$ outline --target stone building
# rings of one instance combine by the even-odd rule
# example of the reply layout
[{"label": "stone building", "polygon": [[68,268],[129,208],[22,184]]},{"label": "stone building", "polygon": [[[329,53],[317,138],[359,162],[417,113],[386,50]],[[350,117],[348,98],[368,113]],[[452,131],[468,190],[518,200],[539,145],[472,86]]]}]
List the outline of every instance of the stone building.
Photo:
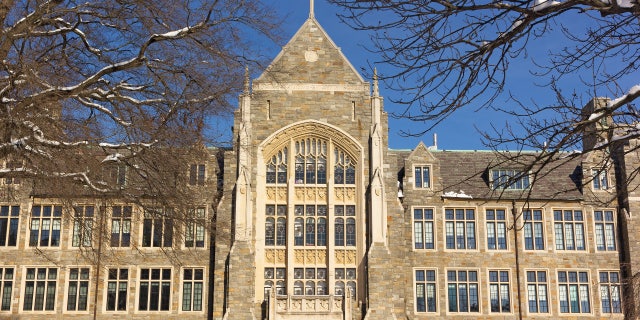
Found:
[{"label": "stone building", "polygon": [[[388,121],[375,77],[371,84],[362,78],[316,20],[312,9],[309,17],[262,75],[250,82],[248,76],[234,118],[233,148],[225,151],[207,150],[202,158],[182,160],[183,170],[172,173],[176,184],[184,184],[192,198],[187,204],[175,199],[162,202],[151,192],[142,192],[137,203],[124,202],[118,193],[96,194],[83,189],[53,189],[47,182],[5,177],[0,198],[0,318],[16,319],[87,318],[146,319],[154,318],[183,319],[471,319],[533,319],[552,318],[581,319],[635,319],[637,302],[633,281],[640,265],[640,240],[635,237],[640,226],[633,212],[640,212],[639,178],[634,173],[639,164],[634,141],[610,151],[616,161],[604,166],[602,157],[557,155],[553,170],[527,165],[543,154],[533,151],[515,160],[509,152],[471,151],[446,151],[421,143],[412,150],[393,150],[388,147]],[[136,184],[116,163],[106,179],[126,190]],[[596,145],[607,123],[585,131],[585,145]],[[603,102],[595,99],[584,111],[592,114]],[[184,210],[183,220],[173,219],[172,210]]]}]

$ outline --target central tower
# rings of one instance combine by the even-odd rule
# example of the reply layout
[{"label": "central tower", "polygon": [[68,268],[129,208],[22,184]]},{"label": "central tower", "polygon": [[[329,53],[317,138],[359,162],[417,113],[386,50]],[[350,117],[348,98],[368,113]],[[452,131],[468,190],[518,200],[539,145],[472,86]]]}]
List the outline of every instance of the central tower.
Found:
[{"label": "central tower", "polygon": [[[219,220],[228,213],[232,235],[224,279],[215,283],[225,287],[223,312],[230,319],[262,318],[267,313],[276,313],[278,319],[314,315],[327,319],[341,319],[347,314],[362,315],[368,297],[366,255],[372,244],[384,248],[386,244],[386,216],[382,165],[387,144],[386,138],[387,122],[375,82],[372,95],[370,84],[363,80],[316,20],[312,2],[309,17],[264,72],[250,84],[247,78],[234,123],[235,149],[226,155],[225,163],[237,168],[234,177],[235,188],[227,191],[219,209]],[[223,249],[215,254],[225,254]]]}]

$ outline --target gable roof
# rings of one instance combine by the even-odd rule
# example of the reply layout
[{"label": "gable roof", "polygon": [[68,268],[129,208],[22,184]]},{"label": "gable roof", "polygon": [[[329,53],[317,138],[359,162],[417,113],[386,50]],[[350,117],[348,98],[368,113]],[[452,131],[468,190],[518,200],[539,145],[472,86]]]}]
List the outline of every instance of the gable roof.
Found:
[{"label": "gable roof", "polygon": [[260,83],[303,83],[326,84],[366,84],[363,79],[313,16],[310,16],[262,74],[254,82],[254,89],[259,90]]}]

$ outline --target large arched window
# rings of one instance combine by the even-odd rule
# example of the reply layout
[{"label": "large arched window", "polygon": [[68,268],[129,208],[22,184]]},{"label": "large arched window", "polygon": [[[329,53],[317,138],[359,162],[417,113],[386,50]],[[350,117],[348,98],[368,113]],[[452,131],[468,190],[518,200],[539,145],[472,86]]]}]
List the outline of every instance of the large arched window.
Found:
[{"label": "large arched window", "polygon": [[[357,161],[362,152],[361,147],[338,131],[322,132],[332,130],[319,124],[306,124],[292,129],[289,133],[284,131],[265,142],[264,170],[266,177],[264,181],[265,209],[264,219],[265,267],[286,270],[285,279],[265,279],[270,287],[275,285],[277,293],[300,295],[344,295],[345,290],[355,291],[357,281],[355,274],[363,255],[357,251],[362,230],[358,230],[363,192],[356,183],[357,173],[362,171]],[[338,277],[330,279],[328,274],[335,272]]]}]

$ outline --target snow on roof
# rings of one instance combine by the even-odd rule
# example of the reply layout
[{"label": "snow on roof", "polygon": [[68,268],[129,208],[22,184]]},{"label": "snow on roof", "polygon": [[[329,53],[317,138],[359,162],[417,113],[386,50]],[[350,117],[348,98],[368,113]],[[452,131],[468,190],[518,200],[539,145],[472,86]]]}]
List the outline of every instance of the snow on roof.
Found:
[{"label": "snow on roof", "polygon": [[446,192],[441,196],[444,198],[458,198],[470,199],[474,198],[470,195],[465,194],[464,191],[460,190],[457,193],[453,191]]}]

